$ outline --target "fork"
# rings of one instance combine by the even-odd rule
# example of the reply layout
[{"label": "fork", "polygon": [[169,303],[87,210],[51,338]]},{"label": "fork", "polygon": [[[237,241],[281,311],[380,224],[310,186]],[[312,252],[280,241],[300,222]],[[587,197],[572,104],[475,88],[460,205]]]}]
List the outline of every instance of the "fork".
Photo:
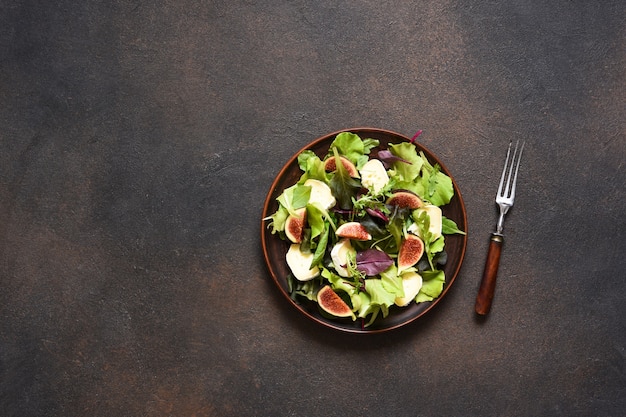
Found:
[{"label": "fork", "polygon": [[519,166],[525,142],[519,148],[519,140],[517,142],[511,158],[511,152],[512,142],[509,143],[507,154],[498,189],[495,201],[499,207],[500,213],[495,232],[491,236],[487,257],[481,282],[475,305],[476,314],[483,315],[489,314],[495,290],[496,281],[503,242],[503,229],[505,216],[514,203],[516,185]]}]

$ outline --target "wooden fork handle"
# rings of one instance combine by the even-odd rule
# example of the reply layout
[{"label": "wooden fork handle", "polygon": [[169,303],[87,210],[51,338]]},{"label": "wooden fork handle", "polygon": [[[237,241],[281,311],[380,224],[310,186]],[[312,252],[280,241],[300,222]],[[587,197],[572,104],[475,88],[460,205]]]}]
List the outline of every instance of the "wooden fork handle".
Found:
[{"label": "wooden fork handle", "polygon": [[494,295],[502,245],[503,243],[503,236],[498,234],[492,234],[490,241],[487,257],[481,282],[475,305],[475,312],[480,315],[485,315],[489,313]]}]

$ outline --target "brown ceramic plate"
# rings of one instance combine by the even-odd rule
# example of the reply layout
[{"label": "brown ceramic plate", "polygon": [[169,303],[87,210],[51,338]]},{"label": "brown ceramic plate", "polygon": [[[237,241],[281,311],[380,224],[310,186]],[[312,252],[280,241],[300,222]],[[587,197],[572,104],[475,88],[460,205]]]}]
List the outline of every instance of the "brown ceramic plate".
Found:
[{"label": "brown ceramic plate", "polygon": [[[328,327],[347,332],[358,333],[377,333],[395,329],[414,321],[435,307],[445,296],[450,289],[458,274],[464,257],[467,243],[467,235],[446,235],[445,240],[448,259],[444,269],[447,279],[441,296],[431,302],[413,303],[406,307],[391,307],[388,317],[379,316],[373,324],[366,328],[362,328],[361,320],[341,319],[329,319],[320,313],[317,303],[299,298],[294,300],[290,297],[287,276],[291,273],[284,257],[290,244],[271,233],[267,226],[267,221],[262,221],[261,236],[263,251],[266,263],[273,280],[284,297],[298,310],[311,320]],[[284,189],[296,183],[302,174],[298,166],[297,157],[304,150],[311,150],[322,158],[327,154],[330,145],[338,133],[345,131],[353,132],[363,138],[370,138],[379,140],[381,148],[386,148],[388,143],[400,143],[411,139],[398,133],[374,128],[355,128],[330,133],[317,139],[296,153],[279,172],[273,183],[265,201],[262,218],[272,215],[278,208],[277,198]],[[431,152],[415,141],[416,148],[424,152],[431,164],[439,164],[443,172],[452,178],[455,194],[450,203],[442,208],[444,216],[454,220],[461,230],[467,231],[467,221],[465,208],[460,191],[447,167]],[[371,151],[374,156],[378,148]]]}]

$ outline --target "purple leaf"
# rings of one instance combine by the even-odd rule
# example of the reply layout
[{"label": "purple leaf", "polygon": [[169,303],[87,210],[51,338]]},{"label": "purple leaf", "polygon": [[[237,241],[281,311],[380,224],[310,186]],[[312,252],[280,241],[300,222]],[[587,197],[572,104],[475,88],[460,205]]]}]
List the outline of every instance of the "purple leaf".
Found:
[{"label": "purple leaf", "polygon": [[401,162],[409,164],[413,164],[411,162],[404,159],[398,157],[391,153],[391,151],[387,150],[382,150],[378,152],[378,157],[386,168],[389,168],[393,162]]},{"label": "purple leaf", "polygon": [[370,216],[378,218],[382,220],[387,223],[388,221],[389,223],[389,218],[381,211],[377,209],[367,208],[366,207],[366,211]]},{"label": "purple leaf", "polygon": [[369,249],[357,253],[356,257],[357,267],[358,270],[364,273],[368,276],[374,276],[384,271],[393,264],[392,258],[385,252],[375,249]]},{"label": "purple leaf", "polygon": [[422,134],[423,130],[418,130],[415,135],[414,135],[410,141],[411,144],[412,142],[412,145],[421,134]]},{"label": "purple leaf", "polygon": [[353,213],[353,210],[346,209],[342,209],[335,206],[332,210],[336,213],[346,215]]}]

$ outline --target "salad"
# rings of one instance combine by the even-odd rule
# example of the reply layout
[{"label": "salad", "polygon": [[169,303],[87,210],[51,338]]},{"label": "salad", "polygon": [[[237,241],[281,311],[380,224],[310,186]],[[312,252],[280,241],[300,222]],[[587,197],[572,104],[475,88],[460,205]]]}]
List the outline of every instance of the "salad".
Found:
[{"label": "salad", "polygon": [[322,158],[309,149],[301,152],[296,159],[302,173],[297,183],[283,190],[277,199],[279,209],[263,220],[268,220],[268,228],[289,244],[285,260],[291,272],[287,278],[290,296],[294,299],[307,299],[318,304],[323,315],[328,318],[362,320],[362,327],[370,326],[378,317],[387,317],[391,309],[434,300],[441,295],[446,279],[442,266],[446,264],[445,234],[465,234],[455,222],[442,214],[441,207],[449,203],[454,194],[453,182],[438,166],[429,162],[423,152],[419,152],[414,143],[421,130],[411,141],[388,145],[387,149],[380,149],[378,140],[360,137],[352,132],[340,132],[332,142],[326,155]]}]

